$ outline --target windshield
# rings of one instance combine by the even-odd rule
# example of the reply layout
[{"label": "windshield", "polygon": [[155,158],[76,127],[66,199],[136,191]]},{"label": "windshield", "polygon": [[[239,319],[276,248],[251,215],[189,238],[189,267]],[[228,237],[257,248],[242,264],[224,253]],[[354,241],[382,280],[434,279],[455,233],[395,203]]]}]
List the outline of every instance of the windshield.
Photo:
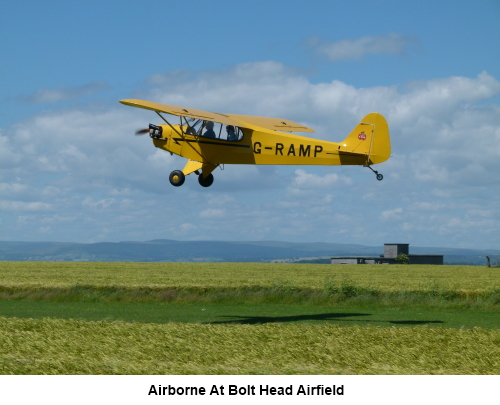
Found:
[{"label": "windshield", "polygon": [[199,135],[199,134],[203,121],[199,119],[193,118],[181,117],[181,123],[185,128],[185,132],[186,134]]},{"label": "windshield", "polygon": [[185,132],[187,134],[195,135],[213,139],[216,139],[233,142],[237,142],[243,139],[243,132],[237,127],[230,125],[226,125],[211,121],[202,121],[201,119],[182,117],[182,125]]}]

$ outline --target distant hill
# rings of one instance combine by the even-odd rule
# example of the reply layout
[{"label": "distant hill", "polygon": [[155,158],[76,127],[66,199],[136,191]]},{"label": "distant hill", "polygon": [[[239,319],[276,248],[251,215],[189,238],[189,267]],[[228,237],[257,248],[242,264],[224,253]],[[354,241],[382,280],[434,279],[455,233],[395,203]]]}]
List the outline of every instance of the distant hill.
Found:
[{"label": "distant hill", "polygon": [[[294,262],[298,261],[323,262],[333,256],[377,256],[383,254],[383,246],[376,247],[352,244],[320,243],[298,243],[271,241],[241,242],[215,241],[179,241],[164,239],[142,242],[127,241],[118,243],[106,242],[88,244],[61,242],[22,242],[0,241],[0,261],[119,261],[142,262],[266,262],[275,261]],[[486,265],[485,255],[500,256],[500,250],[486,250],[414,247],[410,245],[410,254],[444,254],[446,263]]]}]

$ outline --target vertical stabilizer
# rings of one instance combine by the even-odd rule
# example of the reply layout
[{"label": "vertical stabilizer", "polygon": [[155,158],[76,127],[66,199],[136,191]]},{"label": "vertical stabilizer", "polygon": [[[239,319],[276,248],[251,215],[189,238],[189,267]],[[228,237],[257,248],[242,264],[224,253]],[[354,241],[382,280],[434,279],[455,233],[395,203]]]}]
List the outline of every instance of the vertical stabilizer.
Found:
[{"label": "vertical stabilizer", "polygon": [[370,113],[364,117],[345,139],[341,145],[341,150],[347,152],[359,154],[363,154],[367,156],[367,165],[375,164],[384,162],[390,157],[391,151],[389,128],[386,120],[381,114],[375,113]]}]

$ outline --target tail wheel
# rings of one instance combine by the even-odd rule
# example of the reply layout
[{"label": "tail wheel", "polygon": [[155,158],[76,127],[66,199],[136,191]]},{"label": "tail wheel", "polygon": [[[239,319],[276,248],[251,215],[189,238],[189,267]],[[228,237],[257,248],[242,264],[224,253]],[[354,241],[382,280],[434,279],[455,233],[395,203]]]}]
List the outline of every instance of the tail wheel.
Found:
[{"label": "tail wheel", "polygon": [[383,179],[383,175],[379,173],[377,173],[379,172],[375,170],[369,165],[364,165],[364,167],[368,167],[375,175],[376,173],[376,177],[378,181],[384,180]]},{"label": "tail wheel", "polygon": [[185,180],[185,176],[183,172],[179,170],[174,170],[176,171],[172,171],[169,177],[169,180],[172,185],[176,187],[177,187],[181,186],[184,182]]},{"label": "tail wheel", "polygon": [[214,178],[212,174],[211,173],[206,177],[204,179],[203,174],[202,172],[198,177],[199,184],[204,187],[208,187],[211,186],[214,180]]}]

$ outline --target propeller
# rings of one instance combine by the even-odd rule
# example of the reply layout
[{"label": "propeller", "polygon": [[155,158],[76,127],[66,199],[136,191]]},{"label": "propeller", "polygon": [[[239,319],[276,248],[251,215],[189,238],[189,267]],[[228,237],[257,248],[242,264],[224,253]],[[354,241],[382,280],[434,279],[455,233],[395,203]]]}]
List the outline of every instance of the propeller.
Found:
[{"label": "propeller", "polygon": [[150,132],[149,128],[148,128],[146,129],[137,130],[135,133],[136,136],[144,135]]}]

